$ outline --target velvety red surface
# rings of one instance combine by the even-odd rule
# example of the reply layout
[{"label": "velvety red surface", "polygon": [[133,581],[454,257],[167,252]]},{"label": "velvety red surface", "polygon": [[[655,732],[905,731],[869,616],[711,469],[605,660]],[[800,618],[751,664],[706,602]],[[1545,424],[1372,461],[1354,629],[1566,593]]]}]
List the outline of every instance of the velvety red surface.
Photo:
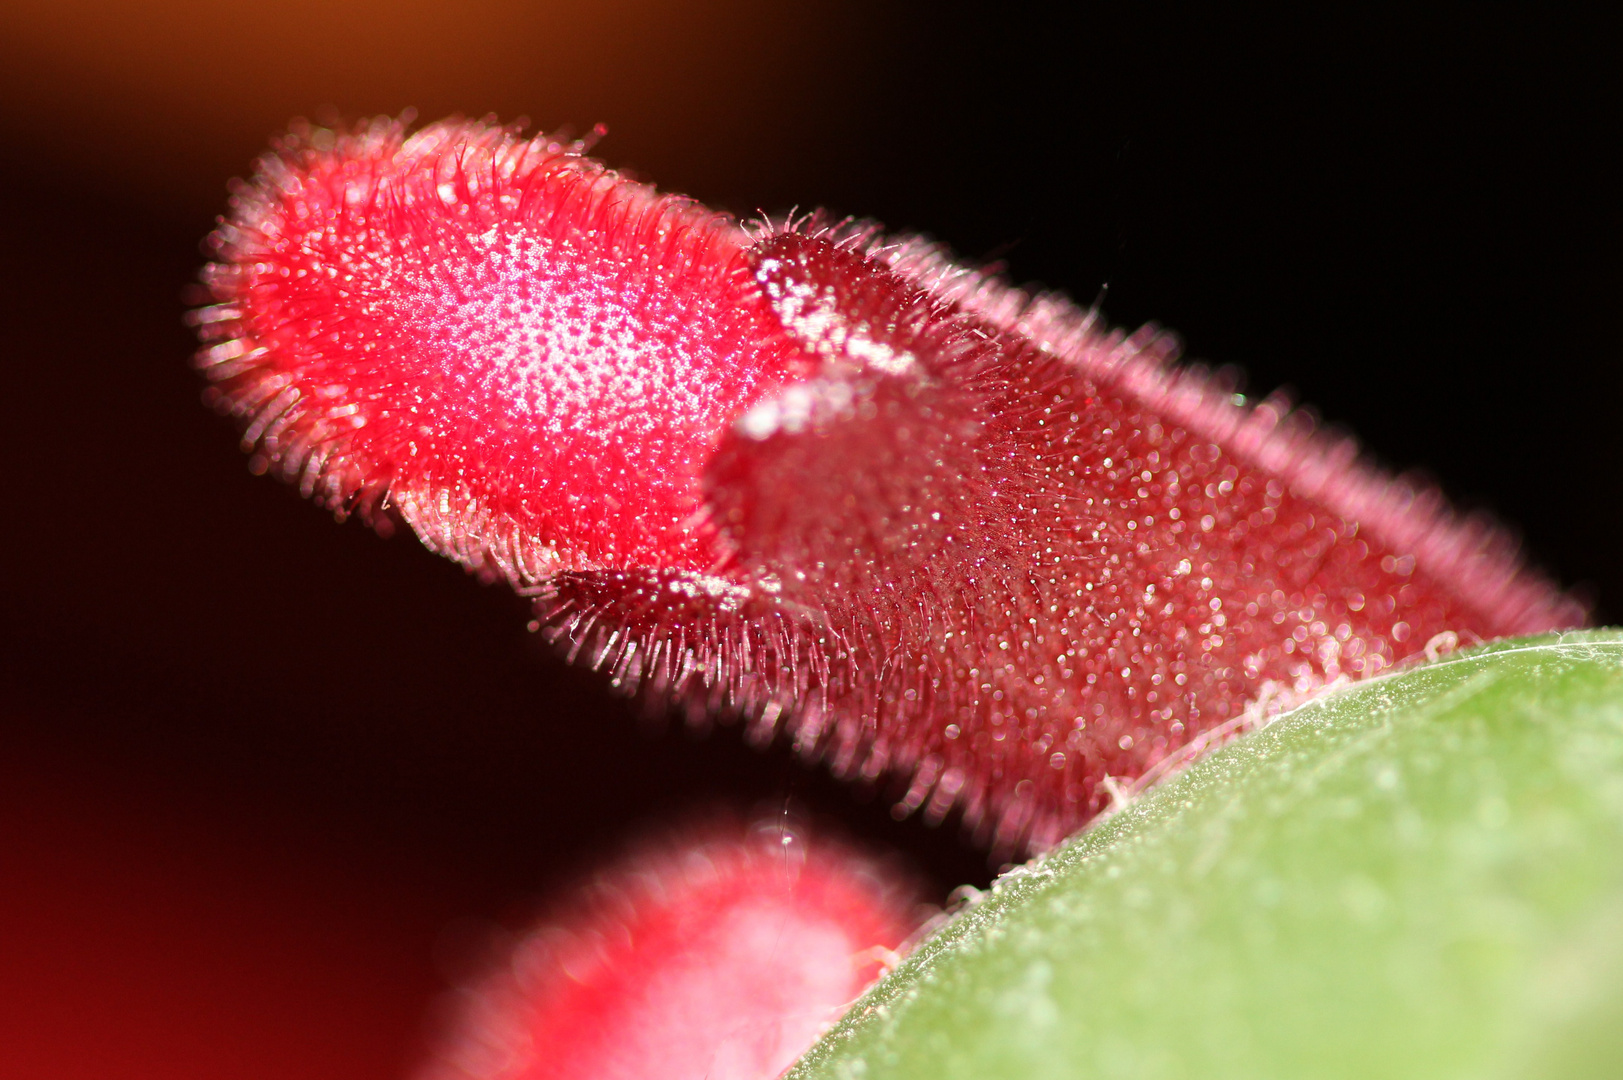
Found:
[{"label": "velvety red surface", "polygon": [[774,319],[748,300],[755,290],[741,256],[747,238],[737,226],[692,204],[619,178],[571,147],[477,124],[434,124],[408,136],[400,124],[384,120],[341,137],[320,129],[297,132],[263,162],[257,183],[238,189],[231,220],[215,235],[221,258],[207,280],[221,304],[197,313],[206,339],[220,340],[204,357],[229,409],[250,419],[244,441],[259,448],[255,463],[296,481],[335,509],[370,511],[383,497],[439,551],[526,582],[566,569],[655,565],[704,570],[713,560],[695,538],[696,477],[730,418],[784,374],[798,355]]},{"label": "velvety red surface", "polygon": [[1584,609],[1520,567],[1513,546],[1481,521],[1457,519],[1435,493],[1363,465],[1351,440],[1327,437],[1283,399],[1251,404],[1205,373],[1173,367],[1173,344],[1151,331],[1127,337],[1059,296],[1028,295],[956,264],[930,245],[812,220],[744,229],[619,177],[565,146],[470,122],[434,124],[413,135],[383,119],[349,133],[304,128],[267,159],[214,239],[222,257],[205,275],[219,303],[197,312],[220,405],[243,417],[256,458],[338,510],[404,518],[430,547],[538,593],[538,623],[575,658],[609,671],[616,684],[686,708],[695,719],[742,713],[762,739],[780,729],[842,776],[900,774],[910,782],[897,810],[939,819],[954,809],[1000,852],[1050,847],[1199,735],[1251,723],[1340,679],[1361,678],[1452,644],[1582,623]]}]

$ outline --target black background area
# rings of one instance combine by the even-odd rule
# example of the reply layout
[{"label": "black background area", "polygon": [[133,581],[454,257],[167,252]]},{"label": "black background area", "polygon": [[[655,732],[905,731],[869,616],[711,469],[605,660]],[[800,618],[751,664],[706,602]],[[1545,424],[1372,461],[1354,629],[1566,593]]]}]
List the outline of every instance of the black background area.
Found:
[{"label": "black background area", "polygon": [[1180,332],[1192,358],[1244,367],[1254,393],[1288,385],[1395,467],[1425,469],[1459,501],[1516,524],[1538,564],[1595,599],[1601,619],[1623,618],[1619,525],[1619,229],[1615,29],[1472,6],[1433,16],[1291,23],[1108,10],[815,3],[766,13],[745,4],[415,4],[124,5],[88,1],[0,12],[0,361],[3,365],[4,571],[0,578],[0,1072],[24,1077],[389,1077],[407,1072],[482,928],[522,925],[530,906],[644,829],[706,807],[796,806],[879,849],[906,852],[937,896],[988,871],[951,826],[931,832],[801,766],[782,748],[756,753],[728,729],[697,740],[674,725],[651,731],[589,675],[564,668],[525,627],[525,604],[398,539],[334,523],[282,485],[249,476],[232,425],[201,408],[181,299],[231,177],[296,113],[528,114],[543,126],[609,124],[599,156],[741,215],[821,205],[937,236],[970,260],[1003,260],[1014,278],[1064,290],[1129,327],[1151,319]]}]

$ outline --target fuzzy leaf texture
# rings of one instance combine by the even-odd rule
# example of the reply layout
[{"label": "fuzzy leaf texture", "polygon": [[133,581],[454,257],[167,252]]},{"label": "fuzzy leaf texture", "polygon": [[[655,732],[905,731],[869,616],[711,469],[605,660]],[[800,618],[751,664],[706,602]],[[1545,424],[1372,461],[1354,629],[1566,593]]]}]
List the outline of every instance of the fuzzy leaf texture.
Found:
[{"label": "fuzzy leaf texture", "polygon": [[788,1075],[788,1080],[1067,1080],[1077,1077],[1159,1080],[1298,1077],[1408,1080],[1599,1080],[1617,1076],[1623,1055],[1623,633],[1613,630],[1500,643],[1316,699],[1205,759],[1049,856],[1006,876],[884,979]]},{"label": "fuzzy leaf texture", "polygon": [[204,278],[217,302],[195,313],[216,406],[241,418],[255,467],[284,477],[341,515],[355,511],[379,527],[403,519],[429,547],[535,595],[537,623],[574,660],[605,670],[615,685],[698,718],[734,714],[761,740],[782,732],[841,776],[899,779],[900,809],[937,821],[953,811],[999,852],[1047,849],[1110,804],[1113,791],[1176,760],[1180,748],[1340,681],[1382,673],[1442,640],[1467,642],[1583,624],[1585,611],[1518,563],[1512,543],[1482,521],[1457,519],[1435,493],[1380,473],[1279,398],[1248,405],[1217,377],[1172,364],[1172,342],[1152,330],[1124,336],[1057,295],[1030,295],[951,261],[937,247],[858,224],[805,221],[749,227],[615,175],[571,145],[482,123],[449,120],[414,132],[380,119],[347,131],[297,127],[237,190]]}]

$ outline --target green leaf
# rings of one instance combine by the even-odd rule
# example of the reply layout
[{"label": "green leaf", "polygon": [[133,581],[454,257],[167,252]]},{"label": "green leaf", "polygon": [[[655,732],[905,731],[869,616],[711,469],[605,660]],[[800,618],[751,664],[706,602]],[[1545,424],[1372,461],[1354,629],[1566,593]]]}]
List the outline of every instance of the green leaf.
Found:
[{"label": "green leaf", "polygon": [[1210,756],[1046,859],[1007,875],[870,992],[788,1075],[798,1080],[1111,1077],[1150,1078],[1614,1077],[1623,1074],[1623,632],[1605,631],[1500,643],[1321,698]]}]

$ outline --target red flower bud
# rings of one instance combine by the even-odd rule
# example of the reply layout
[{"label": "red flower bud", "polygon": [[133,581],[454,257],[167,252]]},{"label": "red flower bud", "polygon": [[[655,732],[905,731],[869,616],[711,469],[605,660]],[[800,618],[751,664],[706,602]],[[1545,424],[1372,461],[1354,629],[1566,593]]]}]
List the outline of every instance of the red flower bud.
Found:
[{"label": "red flower bud", "polygon": [[882,970],[919,921],[907,895],[886,870],[840,847],[764,824],[742,838],[735,829],[646,851],[596,878],[571,914],[563,914],[525,936],[494,975],[470,992],[458,1031],[423,1080],[771,1080],[798,1058]]},{"label": "red flower bud", "polygon": [[201,355],[221,406],[243,418],[256,459],[339,511],[404,518],[431,548],[538,594],[538,623],[575,658],[609,671],[616,684],[701,714],[733,711],[766,735],[780,728],[841,775],[908,778],[899,809],[938,819],[956,807],[1003,851],[1051,845],[1109,804],[1117,785],[1159,767],[1201,733],[1226,730],[1341,679],[1374,675],[1441,643],[1579,625],[1584,610],[1517,564],[1512,543],[1481,521],[1456,519],[1436,494],[1381,474],[1280,399],[1247,404],[1211,374],[1172,366],[1169,339],[1150,330],[1126,337],[1059,297],[1026,295],[915,240],[887,241],[872,227],[802,222],[753,231],[609,172],[570,147],[478,123],[445,122],[408,136],[398,122],[378,121],[348,133],[298,129],[238,192],[206,278],[219,302],[196,315],[210,344]]}]

